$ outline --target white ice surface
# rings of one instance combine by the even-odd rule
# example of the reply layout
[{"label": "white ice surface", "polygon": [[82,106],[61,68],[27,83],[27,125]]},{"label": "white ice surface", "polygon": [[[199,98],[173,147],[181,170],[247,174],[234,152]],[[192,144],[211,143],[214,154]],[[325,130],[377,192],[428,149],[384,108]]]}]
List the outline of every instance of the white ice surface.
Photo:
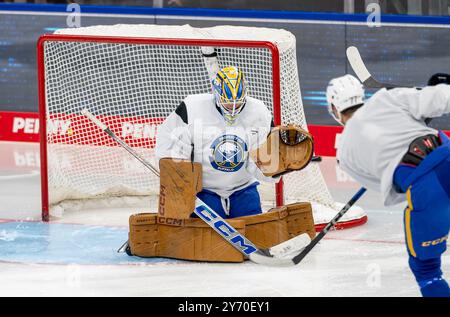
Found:
[{"label": "white ice surface", "polygon": [[[0,263],[0,296],[239,296],[420,296],[419,291],[407,264],[407,256],[403,240],[402,205],[383,209],[376,193],[368,192],[359,203],[368,212],[369,222],[362,227],[332,232],[296,267],[286,268],[263,267],[249,262],[241,264],[214,264],[183,262],[151,263],[116,265],[43,264],[4,262]],[[10,156],[15,163],[0,164],[0,218],[37,220],[40,216],[40,181],[36,161],[31,153],[39,149],[36,144],[21,144],[0,142],[0,152],[3,157]],[[347,180],[336,167],[333,158],[324,158],[321,168],[335,198],[343,202],[349,199],[358,189],[358,185]],[[68,215],[58,222],[116,225],[127,226],[128,212],[115,211],[80,212]],[[450,256],[448,252],[443,258],[443,270],[446,277],[450,279]]]}]

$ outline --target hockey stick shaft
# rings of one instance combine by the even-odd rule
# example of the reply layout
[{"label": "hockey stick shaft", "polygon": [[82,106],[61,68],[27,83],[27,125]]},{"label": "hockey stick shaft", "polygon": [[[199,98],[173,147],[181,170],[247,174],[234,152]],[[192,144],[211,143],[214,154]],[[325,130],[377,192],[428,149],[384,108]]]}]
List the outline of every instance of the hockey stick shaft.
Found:
[{"label": "hockey stick shaft", "polygon": [[153,165],[148,162],[135,151],[127,144],[122,140],[115,135],[109,128],[91,113],[86,109],[82,109],[82,114],[84,115],[106,133],[116,142],[120,145],[138,160],[158,177],[160,176],[159,172],[158,171]]},{"label": "hockey stick shaft", "polygon": [[[241,234],[212,209],[201,200],[196,197],[194,213],[234,247],[239,251],[256,263],[260,263],[260,259],[265,265],[275,265],[279,266],[292,265],[292,261],[289,259],[276,259],[265,253],[268,251],[261,250],[257,247],[249,240],[245,236]],[[91,121],[107,134],[115,141],[137,159],[146,167],[159,177],[160,175],[156,168],[137,153],[131,147],[118,137],[110,130],[108,126],[103,123],[86,109],[82,109],[82,114],[86,116]]]},{"label": "hockey stick shaft", "polygon": [[354,204],[354,203],[360,199],[362,195],[366,192],[366,188],[362,187],[347,203],[339,212],[325,227],[310,243],[303,251],[293,258],[293,262],[296,264],[300,263],[306,256],[323,238],[328,232],[339,220]]}]

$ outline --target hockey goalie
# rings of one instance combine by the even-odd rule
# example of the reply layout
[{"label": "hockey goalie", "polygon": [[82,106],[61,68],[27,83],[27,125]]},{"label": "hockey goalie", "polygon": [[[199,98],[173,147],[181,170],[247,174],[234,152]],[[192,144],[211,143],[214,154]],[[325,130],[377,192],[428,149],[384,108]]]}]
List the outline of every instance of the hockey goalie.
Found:
[{"label": "hockey goalie", "polygon": [[245,73],[236,66],[228,66],[220,69],[216,68],[212,77],[212,93],[187,96],[159,127],[156,145],[156,156],[159,162],[160,176],[160,197],[158,214],[134,214],[130,219],[129,254],[148,257],[155,256],[201,261],[242,262],[244,257],[193,213],[196,196],[259,247],[264,248],[271,247],[306,232],[313,238],[315,233],[310,203],[295,203],[263,212],[258,189],[260,182],[278,182],[283,174],[302,169],[310,162],[313,154],[313,139],[309,133],[296,126],[274,126],[271,114],[263,102],[248,95]]}]

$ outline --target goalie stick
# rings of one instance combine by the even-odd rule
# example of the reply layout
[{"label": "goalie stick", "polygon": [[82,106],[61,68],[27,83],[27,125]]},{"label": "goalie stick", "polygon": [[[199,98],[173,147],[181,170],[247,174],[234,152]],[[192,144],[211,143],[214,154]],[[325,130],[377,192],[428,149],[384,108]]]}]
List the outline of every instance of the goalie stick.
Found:
[{"label": "goalie stick", "polygon": [[[234,247],[246,256],[253,262],[270,266],[290,266],[295,264],[291,258],[280,258],[287,253],[291,253],[296,250],[300,250],[309,244],[311,240],[306,233],[293,238],[268,249],[260,249],[257,247],[243,235],[241,234],[212,209],[197,197],[196,199],[194,213]],[[119,138],[103,123],[91,113],[87,109],[83,109],[81,113],[108,135],[116,142],[126,150],[157,176],[160,176],[158,170],[151,164],[142,157],[127,144]],[[126,248],[127,242],[120,247],[119,251]]]}]

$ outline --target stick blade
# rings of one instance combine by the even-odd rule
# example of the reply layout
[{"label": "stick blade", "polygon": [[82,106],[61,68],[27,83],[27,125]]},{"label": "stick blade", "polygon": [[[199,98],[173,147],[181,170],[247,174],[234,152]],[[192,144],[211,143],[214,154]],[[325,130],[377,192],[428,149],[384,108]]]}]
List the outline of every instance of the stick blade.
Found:
[{"label": "stick blade", "polygon": [[291,258],[295,255],[301,252],[305,247],[311,243],[311,239],[308,234],[304,233],[295,237],[291,239],[269,248],[269,252],[275,257],[280,258]]},{"label": "stick blade", "polygon": [[406,86],[396,85],[384,83],[380,82],[373,78],[373,77],[368,70],[362,58],[358,49],[354,46],[349,46],[346,51],[347,58],[353,70],[359,79],[363,84],[366,88],[380,89],[384,88],[391,89],[401,87],[408,87]]},{"label": "stick blade", "polygon": [[257,251],[249,255],[248,258],[253,262],[262,265],[276,267],[287,267],[294,266],[295,264],[291,258],[285,259],[278,258],[266,255],[262,253]]},{"label": "stick blade", "polygon": [[268,266],[281,267],[287,267],[292,266],[296,264],[293,260],[296,255],[300,253],[311,243],[311,239],[308,234],[305,233],[298,236],[274,246],[268,249],[263,253],[257,251],[249,255],[249,259],[253,262],[264,265]]},{"label": "stick blade", "polygon": [[367,81],[371,76],[362,59],[358,49],[354,46],[351,46],[347,48],[346,52],[347,58],[352,68],[357,76],[360,80],[363,83]]}]

